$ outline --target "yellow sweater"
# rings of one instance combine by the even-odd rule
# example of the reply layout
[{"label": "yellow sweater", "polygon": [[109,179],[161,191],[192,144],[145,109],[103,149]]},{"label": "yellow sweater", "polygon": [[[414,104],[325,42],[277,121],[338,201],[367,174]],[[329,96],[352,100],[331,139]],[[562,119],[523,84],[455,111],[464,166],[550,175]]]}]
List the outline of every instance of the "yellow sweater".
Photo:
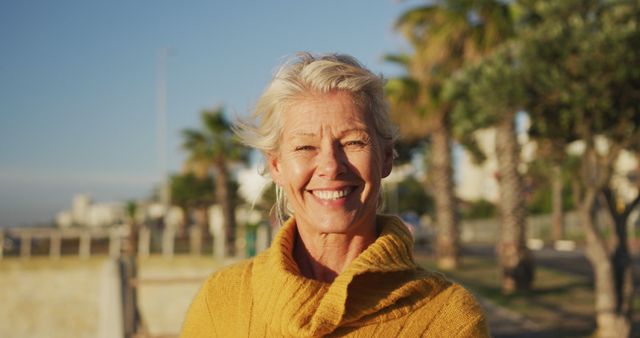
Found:
[{"label": "yellow sweater", "polygon": [[420,269],[413,260],[412,253],[413,247],[411,235],[398,218],[379,215],[377,221],[381,228],[380,236],[329,284],[302,277],[292,255],[295,233],[295,221],[291,220],[283,226],[270,248],[253,259],[231,266],[213,274],[198,293],[187,314],[180,337],[312,337],[323,336],[382,337],[490,337],[482,310],[472,295],[460,286],[445,279],[440,275]]}]

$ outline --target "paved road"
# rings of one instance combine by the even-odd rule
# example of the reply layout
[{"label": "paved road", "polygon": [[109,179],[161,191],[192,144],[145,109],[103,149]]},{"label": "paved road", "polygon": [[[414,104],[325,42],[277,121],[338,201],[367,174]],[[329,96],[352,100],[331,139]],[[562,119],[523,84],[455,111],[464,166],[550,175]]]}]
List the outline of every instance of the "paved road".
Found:
[{"label": "paved road", "polygon": [[[557,251],[550,248],[542,248],[544,249],[532,251],[536,264],[542,266],[578,275],[587,277],[591,280],[593,279],[592,268],[582,249],[578,249],[573,251]],[[490,245],[484,245],[474,244],[472,245],[465,245],[462,251],[463,255],[477,256],[496,259],[495,247]],[[640,290],[640,257],[636,255],[633,259],[634,279],[637,290]]]},{"label": "paved road", "polygon": [[546,333],[541,326],[515,312],[500,306],[499,306],[484,298],[477,298],[485,310],[492,336],[495,338],[540,338],[545,337]]}]

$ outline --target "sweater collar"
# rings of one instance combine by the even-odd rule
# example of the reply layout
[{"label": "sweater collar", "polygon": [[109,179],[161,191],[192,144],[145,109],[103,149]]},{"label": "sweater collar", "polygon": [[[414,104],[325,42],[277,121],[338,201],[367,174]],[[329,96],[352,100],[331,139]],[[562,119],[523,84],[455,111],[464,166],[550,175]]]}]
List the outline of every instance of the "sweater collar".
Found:
[{"label": "sweater collar", "polygon": [[[432,286],[422,283],[416,279],[417,266],[412,258],[413,242],[412,237],[405,225],[397,217],[387,216],[377,216],[376,221],[381,230],[379,237],[348,266],[330,284],[308,279],[302,276],[292,254],[296,231],[294,218],[287,221],[277,235],[270,249],[257,258],[253,273],[253,286],[254,304],[259,312],[267,314],[270,327],[285,335],[302,336],[313,336],[329,334],[337,328],[359,320],[383,320],[385,309],[403,307],[402,299]],[[398,315],[399,311],[394,311],[394,316]],[[407,312],[410,307],[404,306]]]}]

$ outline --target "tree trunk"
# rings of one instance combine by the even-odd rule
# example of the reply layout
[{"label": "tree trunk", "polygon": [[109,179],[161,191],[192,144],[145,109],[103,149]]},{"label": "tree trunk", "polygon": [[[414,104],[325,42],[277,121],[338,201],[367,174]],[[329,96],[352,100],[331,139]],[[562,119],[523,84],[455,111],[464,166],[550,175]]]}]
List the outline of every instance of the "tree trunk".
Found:
[{"label": "tree trunk", "polygon": [[209,206],[205,205],[200,205],[195,208],[194,222],[195,227],[199,230],[201,234],[205,235],[208,231]]},{"label": "tree trunk", "polygon": [[[632,325],[632,314],[634,299],[633,266],[628,242],[627,225],[630,213],[640,204],[640,194],[620,212],[613,192],[608,186],[602,190],[610,215],[614,222],[613,250],[608,262],[598,255],[602,250],[597,250],[594,259],[599,267],[594,266],[594,273],[603,275],[598,280],[602,285],[602,295],[598,294],[596,301],[600,297],[605,298],[600,302],[604,305],[601,310],[596,306],[599,335],[603,337],[629,337]],[[595,244],[605,243],[603,240]],[[596,288],[600,291],[597,283]]]},{"label": "tree trunk", "polygon": [[[615,278],[616,272],[623,274],[630,275],[631,267],[627,263],[627,269],[617,272],[608,256],[596,256],[590,260],[594,267],[595,289],[596,319],[598,330],[598,336],[601,338],[619,338],[630,337],[631,323],[630,317],[621,311],[621,303],[618,298],[623,292],[617,288]],[[629,277],[627,289],[633,290],[633,286]]]},{"label": "tree trunk", "polygon": [[[598,155],[594,149],[593,142],[586,142],[587,147],[582,157],[582,165],[581,176],[585,184],[584,193],[579,195],[578,203],[580,222],[586,237],[586,255],[593,268],[595,289],[595,305],[597,329],[599,338],[630,337],[632,324],[631,317],[634,290],[631,259],[628,247],[626,224],[630,213],[640,202],[640,196],[635,200],[626,206],[624,212],[619,212],[614,196],[608,185],[611,179],[613,159],[617,158],[616,153],[610,150],[606,158]],[[596,203],[598,195],[603,197],[609,212],[614,222],[614,230],[612,234],[613,251],[607,246],[607,241],[601,231],[596,227]]]},{"label": "tree trunk", "polygon": [[216,197],[218,202],[222,209],[228,256],[234,256],[235,254],[236,226],[235,217],[235,208],[232,194],[230,184],[229,174],[225,165],[217,165],[216,186]]},{"label": "tree trunk", "polygon": [[432,185],[436,211],[437,234],[435,252],[438,267],[443,270],[451,270],[457,268],[459,264],[459,238],[456,200],[454,193],[454,188],[449,129],[443,124],[433,130],[431,135],[432,149],[430,156],[429,172]]},{"label": "tree trunk", "polygon": [[497,246],[497,250],[502,270],[502,291],[507,294],[512,293],[517,290],[527,290],[531,288],[534,274],[534,265],[532,257],[525,243],[526,219],[526,212],[522,179],[518,169],[520,161],[520,153],[515,131],[514,114],[499,124],[496,129],[496,138],[495,143],[499,174],[500,205],[501,217],[501,230],[500,241]]},{"label": "tree trunk", "polygon": [[564,217],[563,194],[563,182],[561,165],[558,163],[553,163],[552,166],[551,180],[552,204],[552,239],[554,242],[564,239],[564,230],[565,226]]},{"label": "tree trunk", "polygon": [[[609,255],[604,238],[596,232],[595,219],[595,198],[588,198],[580,204],[580,220],[586,233],[587,245],[587,257],[593,267],[595,288],[595,305],[598,334],[599,338],[630,337],[631,325],[631,311],[633,300],[632,266],[628,253],[626,241],[617,242],[613,255]],[[590,192],[592,196],[596,192]]]}]

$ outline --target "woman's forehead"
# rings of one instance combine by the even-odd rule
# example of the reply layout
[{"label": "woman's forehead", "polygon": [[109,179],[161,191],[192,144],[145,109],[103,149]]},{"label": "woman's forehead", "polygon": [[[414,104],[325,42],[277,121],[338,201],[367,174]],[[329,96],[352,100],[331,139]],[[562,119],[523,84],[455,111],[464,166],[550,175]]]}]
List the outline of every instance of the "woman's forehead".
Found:
[{"label": "woman's forehead", "polygon": [[287,133],[292,137],[301,138],[312,137],[316,137],[321,136],[327,132],[333,135],[338,137],[342,137],[352,135],[370,135],[370,130],[365,126],[355,126],[351,125],[349,126],[334,126],[336,127],[329,126],[322,128],[318,126],[309,126],[309,128],[301,128],[289,130]]},{"label": "woman's forehead", "polygon": [[366,132],[370,130],[372,125],[372,121],[353,101],[351,97],[348,93],[338,93],[336,94],[328,94],[307,96],[294,101],[282,113],[282,117],[284,121],[284,128],[287,133],[306,134],[316,134],[325,129],[330,129],[335,133],[342,133],[361,130]]},{"label": "woman's forehead", "polygon": [[321,135],[327,133],[338,136],[359,133],[369,134],[373,129],[366,119],[360,118],[333,119],[331,118],[325,119],[316,117],[299,118],[291,119],[286,119],[284,125],[284,133],[292,136],[301,137],[311,137]]}]

